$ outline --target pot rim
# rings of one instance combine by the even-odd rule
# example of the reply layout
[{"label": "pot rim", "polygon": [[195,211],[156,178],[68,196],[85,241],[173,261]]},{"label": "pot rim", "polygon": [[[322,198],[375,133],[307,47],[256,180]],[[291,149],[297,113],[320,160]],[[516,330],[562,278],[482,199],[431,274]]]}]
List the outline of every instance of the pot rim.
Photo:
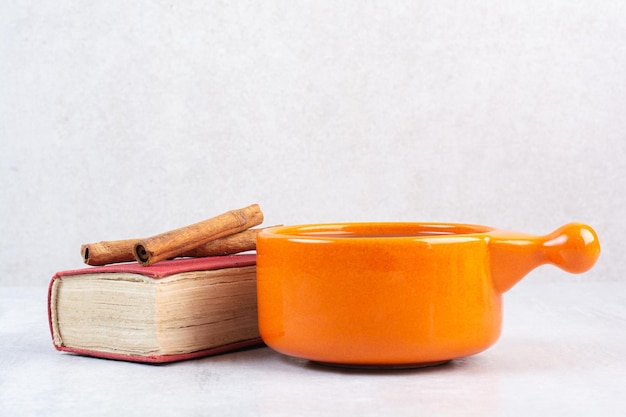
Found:
[{"label": "pot rim", "polygon": [[448,238],[456,236],[472,236],[488,234],[498,229],[487,226],[474,224],[447,222],[410,222],[349,222],[313,223],[270,227],[262,230],[259,235],[263,237],[284,238],[338,240],[365,239],[369,238],[382,239],[393,239]]}]

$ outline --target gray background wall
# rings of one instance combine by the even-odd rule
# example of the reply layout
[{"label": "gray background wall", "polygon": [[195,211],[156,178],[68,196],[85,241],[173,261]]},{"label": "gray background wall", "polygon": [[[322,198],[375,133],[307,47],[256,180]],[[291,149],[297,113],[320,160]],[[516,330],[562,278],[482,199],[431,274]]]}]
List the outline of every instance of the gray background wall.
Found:
[{"label": "gray background wall", "polygon": [[527,279],[624,280],[623,255],[626,154],[626,5],[621,1],[392,1],[271,1],[116,1],[97,2],[32,0],[0,3],[0,180],[0,285],[46,285],[54,271],[82,266],[79,249],[82,242],[148,236],[256,202],[266,214],[265,225],[341,221],[446,221],[478,223],[542,235],[569,221],[585,221],[597,229],[604,251],[595,270],[576,278],[544,266]]}]

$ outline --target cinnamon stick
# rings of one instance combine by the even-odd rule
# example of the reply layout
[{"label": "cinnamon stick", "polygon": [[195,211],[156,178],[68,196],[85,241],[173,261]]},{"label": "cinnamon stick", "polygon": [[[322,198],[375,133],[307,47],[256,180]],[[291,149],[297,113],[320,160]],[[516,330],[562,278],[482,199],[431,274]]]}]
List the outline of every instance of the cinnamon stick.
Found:
[{"label": "cinnamon stick", "polygon": [[210,241],[231,235],[262,223],[263,215],[258,204],[254,204],[247,207],[230,211],[209,219],[187,226],[156,235],[138,242],[133,249],[133,254],[136,260],[145,266],[151,265],[159,261],[178,256],[193,249],[205,244]]},{"label": "cinnamon stick", "polygon": [[92,266],[133,261],[135,260],[133,253],[134,247],[140,239],[124,239],[126,240],[104,241],[86,244],[81,245],[81,253],[84,263]]},{"label": "cinnamon stick", "polygon": [[233,254],[257,249],[256,248],[256,238],[259,232],[266,228],[258,228],[254,229],[249,229],[235,234],[211,241],[203,245],[189,251],[180,256],[193,257],[219,256]]},{"label": "cinnamon stick", "polygon": [[[136,244],[140,242],[140,239],[126,239],[128,240],[105,241],[81,245],[81,253],[86,264],[94,266],[125,262],[135,261],[133,251]],[[256,249],[256,237],[259,232],[266,228],[258,228],[254,229],[248,229],[238,233],[211,241],[203,245],[186,252],[179,255],[181,257],[201,257],[229,255]]]}]

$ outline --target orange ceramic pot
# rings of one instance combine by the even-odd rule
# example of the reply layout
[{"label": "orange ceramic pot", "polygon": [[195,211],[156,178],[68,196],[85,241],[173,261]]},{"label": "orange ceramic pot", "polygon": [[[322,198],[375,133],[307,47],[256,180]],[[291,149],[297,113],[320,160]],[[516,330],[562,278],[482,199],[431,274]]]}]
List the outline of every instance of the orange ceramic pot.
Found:
[{"label": "orange ceramic pot", "polygon": [[263,230],[257,237],[258,318],[261,336],[268,346],[286,355],[319,362],[353,366],[420,366],[438,363],[478,353],[492,345],[500,336],[502,317],[502,294],[535,267],[549,262],[571,273],[581,273],[592,267],[599,256],[600,248],[596,233],[588,226],[576,223],[569,224],[546,236],[536,236],[498,230],[483,226],[459,224],[413,223],[344,223],[276,227]]}]

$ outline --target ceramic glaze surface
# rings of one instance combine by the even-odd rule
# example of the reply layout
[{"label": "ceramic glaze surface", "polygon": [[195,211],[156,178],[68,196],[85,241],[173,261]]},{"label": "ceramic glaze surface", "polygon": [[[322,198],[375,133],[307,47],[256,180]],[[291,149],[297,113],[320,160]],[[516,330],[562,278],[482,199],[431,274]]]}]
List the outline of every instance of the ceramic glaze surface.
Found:
[{"label": "ceramic glaze surface", "polygon": [[385,366],[415,366],[445,361],[477,353],[491,346],[500,336],[502,317],[502,293],[533,268],[543,263],[554,263],[573,272],[581,272],[591,267],[600,252],[597,237],[587,225],[571,224],[547,236],[539,237],[495,230],[485,226],[423,223],[348,223],[344,224],[308,225],[272,228],[260,233],[257,242],[257,268],[259,323],[261,334],[267,345],[287,355],[316,361],[348,365]]}]

